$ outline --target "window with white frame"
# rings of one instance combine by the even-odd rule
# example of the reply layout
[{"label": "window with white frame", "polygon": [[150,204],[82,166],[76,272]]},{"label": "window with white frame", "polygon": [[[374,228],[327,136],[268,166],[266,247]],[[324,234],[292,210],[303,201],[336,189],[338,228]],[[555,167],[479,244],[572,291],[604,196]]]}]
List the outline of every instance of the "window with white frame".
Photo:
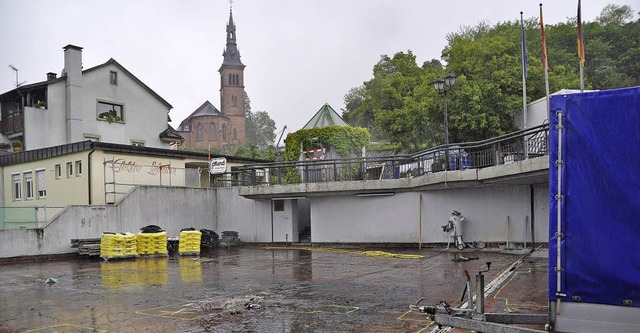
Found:
[{"label": "window with white frame", "polygon": [[56,164],[55,167],[55,177],[56,179],[60,179],[61,177],[61,166],[60,164]]},{"label": "window with white frame", "polygon": [[73,169],[73,164],[72,162],[68,162],[66,165],[66,172],[67,178],[70,178],[74,176]]},{"label": "window with white frame", "polygon": [[13,201],[17,201],[21,200],[22,196],[22,188],[21,175],[18,173],[14,173],[13,175],[12,173],[12,178],[13,188],[12,186],[13,192]]},{"label": "window with white frame", "polygon": [[27,171],[22,175],[24,176],[25,194],[25,199],[28,200],[33,200],[34,198],[34,187],[33,172],[31,171]]},{"label": "window with white frame", "polygon": [[82,176],[82,161],[76,161],[75,164],[75,176],[78,177]]},{"label": "window with white frame", "polygon": [[86,140],[88,140],[94,142],[98,142],[100,141],[100,137],[98,136],[90,135],[86,135],[85,133],[84,138]]},{"label": "window with white frame", "polygon": [[145,142],[143,141],[136,141],[132,140],[131,143],[132,146],[140,147],[144,147],[145,146]]},{"label": "window with white frame", "polygon": [[36,170],[36,177],[37,185],[38,193],[37,191],[38,198],[46,198],[46,178],[45,169],[38,169],[40,170]]}]

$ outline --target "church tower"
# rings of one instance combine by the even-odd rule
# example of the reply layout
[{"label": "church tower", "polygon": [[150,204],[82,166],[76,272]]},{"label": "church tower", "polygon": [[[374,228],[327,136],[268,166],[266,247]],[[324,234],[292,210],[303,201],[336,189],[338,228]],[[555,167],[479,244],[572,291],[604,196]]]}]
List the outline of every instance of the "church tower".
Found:
[{"label": "church tower", "polygon": [[221,112],[229,119],[228,128],[224,127],[220,129],[222,142],[229,144],[237,144],[245,142],[245,125],[244,104],[245,100],[244,79],[244,70],[245,66],[240,59],[240,54],[236,42],[236,27],[233,21],[232,12],[231,8],[228,24],[226,28],[227,38],[226,46],[223,52],[224,59],[222,65],[219,70],[221,82],[220,95],[220,102]]}]

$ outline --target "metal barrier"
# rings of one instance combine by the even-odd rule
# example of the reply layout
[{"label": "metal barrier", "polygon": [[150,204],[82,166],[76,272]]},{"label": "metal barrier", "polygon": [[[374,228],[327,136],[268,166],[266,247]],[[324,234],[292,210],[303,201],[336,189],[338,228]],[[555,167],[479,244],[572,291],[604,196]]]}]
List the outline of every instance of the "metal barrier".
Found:
[{"label": "metal barrier", "polygon": [[517,162],[521,160],[548,155],[548,124],[542,125],[481,141],[444,145],[410,155],[406,154],[381,157],[373,157],[270,163],[243,167],[237,172],[221,174],[216,177],[216,186],[252,186],[264,184],[287,184],[366,180],[396,179],[419,176],[440,171],[474,169]]},{"label": "metal barrier", "polygon": [[30,229],[42,227],[51,218],[66,207],[30,206],[28,207],[0,207],[0,230],[7,229]]}]

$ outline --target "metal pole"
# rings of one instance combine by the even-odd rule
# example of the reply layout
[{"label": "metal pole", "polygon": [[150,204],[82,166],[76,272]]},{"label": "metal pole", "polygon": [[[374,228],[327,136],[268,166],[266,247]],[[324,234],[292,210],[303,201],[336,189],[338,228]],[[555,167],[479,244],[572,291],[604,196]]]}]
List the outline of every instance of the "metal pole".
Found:
[{"label": "metal pole", "polygon": [[420,213],[419,220],[419,234],[420,232],[419,239],[419,249],[422,249],[422,204],[422,193],[420,193],[420,199],[419,208],[420,206],[419,213]]},{"label": "metal pole", "polygon": [[449,143],[448,122],[448,114],[446,98],[446,89],[443,89],[444,107],[444,114],[445,136],[445,170],[449,170],[449,154],[448,147]]},{"label": "metal pole", "polygon": [[583,70],[583,65],[581,61],[580,63],[580,91],[583,92],[584,92],[584,87]]},{"label": "metal pole", "polygon": [[442,90],[444,91],[443,97],[444,95],[444,115],[445,135],[445,145],[448,145],[449,143],[448,123],[448,113],[446,97],[446,90]]},{"label": "metal pole", "polygon": [[564,296],[561,290],[562,287],[561,282],[562,273],[561,254],[561,243],[563,238],[561,221],[562,205],[562,166],[563,162],[562,155],[562,144],[563,114],[562,110],[557,112],[558,122],[556,126],[558,133],[558,157],[556,161],[557,169],[557,192],[555,198],[557,202],[557,216],[556,245],[557,249],[556,258],[556,265],[555,269],[557,282],[556,287],[557,305],[556,310],[556,314],[560,314],[560,309],[561,297]]}]

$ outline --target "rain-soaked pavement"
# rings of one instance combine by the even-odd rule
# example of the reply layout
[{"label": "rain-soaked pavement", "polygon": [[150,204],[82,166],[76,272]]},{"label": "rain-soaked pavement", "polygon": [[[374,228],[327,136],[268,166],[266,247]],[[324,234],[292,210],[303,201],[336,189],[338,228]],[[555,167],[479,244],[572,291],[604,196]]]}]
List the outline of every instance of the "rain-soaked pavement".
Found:
[{"label": "rain-soaked pavement", "polygon": [[[409,305],[424,296],[426,300],[421,305],[434,304],[443,299],[455,306],[459,304],[466,279],[463,269],[468,269],[472,275],[485,268],[485,262],[492,261],[491,270],[485,274],[487,283],[523,256],[496,251],[466,252],[445,251],[441,249],[383,249],[387,252],[424,255],[423,259],[411,259],[364,256],[361,251],[334,251],[287,249],[270,249],[249,246],[237,248],[223,248],[195,257],[144,258],[104,262],[86,257],[44,262],[0,264],[0,333],[17,332],[251,332],[428,332],[434,324],[423,315],[409,310]],[[487,298],[487,312],[546,313],[547,285],[547,258],[525,258],[506,280]],[[478,256],[479,260],[453,262],[454,253],[462,253],[469,258]],[[57,279],[57,283],[44,283],[48,277]]]}]

